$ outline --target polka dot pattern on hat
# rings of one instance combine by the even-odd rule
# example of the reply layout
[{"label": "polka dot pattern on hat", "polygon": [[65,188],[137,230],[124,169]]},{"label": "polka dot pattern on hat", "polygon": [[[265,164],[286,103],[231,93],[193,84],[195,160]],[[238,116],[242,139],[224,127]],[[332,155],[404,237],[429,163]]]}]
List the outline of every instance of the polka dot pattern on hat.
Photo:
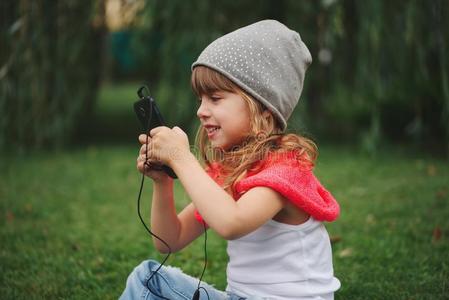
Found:
[{"label": "polka dot pattern on hat", "polygon": [[302,90],[306,70],[312,59],[309,51],[297,32],[291,30],[281,23],[274,20],[264,20],[239,29],[223,36],[212,42],[200,55],[197,60],[192,66],[192,70],[197,66],[205,66],[215,70],[228,78],[272,111],[285,131],[287,121],[299,100]]}]

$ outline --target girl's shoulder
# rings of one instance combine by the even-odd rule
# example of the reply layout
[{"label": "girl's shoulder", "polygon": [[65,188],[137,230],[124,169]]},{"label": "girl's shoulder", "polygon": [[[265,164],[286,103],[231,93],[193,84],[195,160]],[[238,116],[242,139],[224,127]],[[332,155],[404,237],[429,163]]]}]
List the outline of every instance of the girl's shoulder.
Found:
[{"label": "girl's shoulder", "polygon": [[[330,192],[326,190],[313,173],[313,166],[305,160],[303,154],[299,151],[280,151],[269,153],[255,163],[247,172],[243,179],[236,182],[233,194],[234,199],[237,200],[246,192],[250,189],[255,187],[262,186],[271,188],[279,193],[296,206],[311,215],[317,220],[322,221],[334,221],[338,216],[340,212],[339,204],[335,199]],[[206,166],[205,170],[220,186],[223,182],[222,170],[224,169],[220,163],[213,162]]]},{"label": "girl's shoulder", "polygon": [[338,217],[340,210],[338,203],[329,191],[328,192],[313,173],[313,166],[305,162],[301,157],[301,153],[296,151],[289,151],[285,152],[270,153],[261,163],[248,173],[246,177],[235,184],[235,191],[238,198],[250,189],[258,186],[262,186],[271,188],[279,193],[296,206],[311,215],[316,219],[320,221],[333,221]]}]

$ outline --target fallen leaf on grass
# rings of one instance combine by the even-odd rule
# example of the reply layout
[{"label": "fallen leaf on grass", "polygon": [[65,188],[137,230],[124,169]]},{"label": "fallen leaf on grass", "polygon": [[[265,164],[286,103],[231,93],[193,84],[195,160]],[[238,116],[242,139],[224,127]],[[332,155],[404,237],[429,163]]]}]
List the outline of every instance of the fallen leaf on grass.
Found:
[{"label": "fallen leaf on grass", "polygon": [[434,243],[440,240],[442,235],[442,232],[440,227],[438,226],[436,226],[433,231],[432,238],[432,242],[434,242]]},{"label": "fallen leaf on grass", "polygon": [[12,223],[15,217],[13,213],[14,212],[8,211],[6,213],[6,219],[8,223]]},{"label": "fallen leaf on grass", "polygon": [[342,250],[338,253],[338,256],[342,258],[352,256],[353,252],[352,248],[346,248]]},{"label": "fallen leaf on grass", "polygon": [[437,199],[442,199],[446,198],[446,197],[448,194],[448,190],[445,188],[441,188],[443,189],[438,190],[435,195]]}]

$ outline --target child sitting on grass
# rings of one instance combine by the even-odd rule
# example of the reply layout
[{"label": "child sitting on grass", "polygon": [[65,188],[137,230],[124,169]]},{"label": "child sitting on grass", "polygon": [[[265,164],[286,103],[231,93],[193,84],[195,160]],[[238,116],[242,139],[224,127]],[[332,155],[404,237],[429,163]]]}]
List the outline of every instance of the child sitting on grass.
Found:
[{"label": "child sitting on grass", "polygon": [[[201,299],[277,299],[281,300],[316,299],[333,299],[334,293],[340,286],[339,280],[334,277],[331,246],[323,221],[333,221],[339,216],[339,205],[329,192],[322,186],[312,172],[317,153],[316,144],[301,135],[285,133],[287,121],[297,104],[302,91],[305,73],[312,59],[308,49],[298,34],[277,21],[265,20],[239,29],[217,39],[206,48],[192,66],[191,84],[200,101],[197,115],[201,123],[197,136],[197,144],[201,154],[202,166],[190,149],[187,135],[179,128],[158,127],[151,130],[150,136],[138,136],[142,145],[137,162],[138,170],[154,180],[151,214],[151,230],[164,240],[172,251],[179,251],[203,234],[205,224],[228,242],[227,289],[223,292],[203,283],[200,292]],[[141,262],[129,276],[121,299],[191,299],[197,290],[198,280],[187,275],[177,268],[162,266],[155,260]],[[192,201],[178,214],[175,209],[173,194],[173,179],[150,167],[154,164],[165,164],[172,168]],[[162,254],[170,251],[165,244],[154,237],[155,246]]]}]

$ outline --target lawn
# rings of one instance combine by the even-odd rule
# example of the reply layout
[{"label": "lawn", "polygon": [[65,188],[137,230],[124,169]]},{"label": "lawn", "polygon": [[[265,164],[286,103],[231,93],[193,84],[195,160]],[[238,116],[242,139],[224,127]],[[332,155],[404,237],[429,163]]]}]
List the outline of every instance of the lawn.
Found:
[{"label": "lawn", "polygon": [[[155,251],[136,213],[136,200],[140,178],[134,166],[138,144],[89,144],[63,151],[34,153],[30,155],[3,155],[0,162],[0,299],[116,299],[123,289],[127,275],[140,261],[149,258],[163,259]],[[342,283],[342,287],[336,295],[336,299],[448,299],[449,288],[449,162],[428,155],[412,153],[403,149],[392,149],[383,151],[373,158],[347,147],[327,146],[322,146],[315,173],[341,203],[342,215],[336,222],[326,225],[333,239],[334,267],[335,273]],[[225,288],[226,244],[211,231],[208,237],[208,267],[204,279],[220,288]],[[169,263],[183,268],[188,273],[199,276],[203,265],[202,238],[170,258]],[[151,188],[151,181],[147,180],[143,200],[143,210],[148,222]],[[179,209],[189,201],[178,181],[175,186],[175,196]]]}]

